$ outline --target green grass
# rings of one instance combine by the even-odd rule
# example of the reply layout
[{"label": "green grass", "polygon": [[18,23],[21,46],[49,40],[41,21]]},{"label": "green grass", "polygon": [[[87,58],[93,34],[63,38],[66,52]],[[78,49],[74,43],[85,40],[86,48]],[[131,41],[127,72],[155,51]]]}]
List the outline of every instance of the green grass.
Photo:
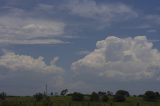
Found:
[{"label": "green grass", "polygon": [[147,102],[142,99],[144,98],[138,97],[128,97],[125,102],[119,103],[121,102],[113,102],[113,98],[111,97],[109,97],[109,101],[105,103],[105,102],[100,101],[96,102],[93,102],[89,101],[89,97],[87,96],[85,96],[85,100],[82,102],[76,102],[71,100],[73,99],[69,96],[52,96],[54,97],[49,97],[49,99],[45,99],[39,102],[35,101],[36,100],[32,97],[9,97],[5,100],[0,100],[0,106],[138,106],[137,102],[138,104],[139,102],[139,106],[160,106],[160,100],[159,100],[156,102]]}]

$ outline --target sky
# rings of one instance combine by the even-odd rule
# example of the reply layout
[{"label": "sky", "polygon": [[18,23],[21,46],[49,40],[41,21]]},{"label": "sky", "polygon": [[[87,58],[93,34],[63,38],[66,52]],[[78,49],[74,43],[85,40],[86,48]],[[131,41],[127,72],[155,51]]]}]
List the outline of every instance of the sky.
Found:
[{"label": "sky", "polygon": [[67,88],[71,92],[75,91],[85,93],[89,93],[93,91],[110,91],[114,92],[120,89],[126,90],[133,94],[142,94],[148,90],[160,91],[160,87],[159,83],[160,79],[160,0],[0,0],[0,91],[4,91],[11,95],[32,95],[37,92],[44,92],[46,83],[48,86],[48,92],[58,92]]}]

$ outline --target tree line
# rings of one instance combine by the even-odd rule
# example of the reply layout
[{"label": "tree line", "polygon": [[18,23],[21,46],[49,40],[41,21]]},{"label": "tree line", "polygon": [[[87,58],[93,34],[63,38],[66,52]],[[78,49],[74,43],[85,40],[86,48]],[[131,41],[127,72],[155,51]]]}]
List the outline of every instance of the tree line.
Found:
[{"label": "tree line", "polygon": [[[104,102],[107,102],[110,98],[111,97],[112,97],[114,102],[125,102],[127,97],[130,97],[131,96],[129,92],[125,90],[119,90],[115,92],[115,94],[112,93],[114,92],[108,91],[107,92],[101,91],[97,92],[93,92],[90,94],[85,94],[78,92],[68,93],[68,89],[63,89],[65,90],[62,90],[59,96],[70,96],[72,97],[72,101],[84,101],[84,100],[86,96],[89,97],[90,102],[91,101],[100,101],[100,100]],[[146,101],[156,102],[159,98],[160,100],[160,93],[158,92],[150,91],[146,91],[144,94],[140,95],[137,96],[140,97],[141,97]],[[44,99],[42,98],[46,96],[41,93],[37,93],[34,96],[37,100]],[[54,96],[52,92],[50,96]],[[134,97],[137,95],[133,95]],[[56,96],[58,96],[57,94]]]},{"label": "tree line", "polygon": [[[84,101],[84,100],[86,96],[88,97],[90,101],[100,101],[100,100],[107,103],[111,96],[114,102],[122,102],[126,101],[126,98],[131,96],[129,92],[125,90],[119,90],[115,92],[115,94],[113,94],[113,92],[108,91],[106,92],[101,91],[97,92],[93,92],[90,94],[83,94],[79,92],[68,93],[68,89],[65,89],[60,92],[60,95],[55,94],[57,95],[56,96],[64,96],[68,96],[72,97],[72,101]],[[140,95],[138,95],[138,97],[142,97],[145,101],[156,102],[159,98],[160,100],[160,93],[158,92],[150,91],[146,91],[144,94]],[[50,94],[50,95],[45,94],[47,93],[42,93],[38,92],[40,93],[35,93],[33,96],[36,101],[40,101],[45,100],[43,99],[49,100],[49,96],[55,96],[53,93],[52,91]],[[5,100],[7,98],[7,94],[5,92],[1,92],[0,95],[0,100]],[[136,96],[135,94],[134,96]]]}]

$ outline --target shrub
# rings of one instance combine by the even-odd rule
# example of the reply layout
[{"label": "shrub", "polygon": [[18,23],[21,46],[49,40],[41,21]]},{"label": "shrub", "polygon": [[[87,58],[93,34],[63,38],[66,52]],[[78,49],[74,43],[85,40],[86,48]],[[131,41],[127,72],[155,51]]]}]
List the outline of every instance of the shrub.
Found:
[{"label": "shrub", "polygon": [[36,93],[33,97],[37,100],[35,101],[40,101],[44,98],[44,94],[40,93]]},{"label": "shrub", "polygon": [[115,95],[113,99],[114,99],[115,102],[124,102],[126,100],[124,95]]},{"label": "shrub", "polygon": [[100,91],[98,93],[99,96],[103,96],[107,94],[106,92]]},{"label": "shrub", "polygon": [[90,95],[90,100],[93,101],[99,101],[99,96],[96,92],[92,92],[91,97]]},{"label": "shrub", "polygon": [[80,93],[76,92],[72,93],[74,94],[69,94],[72,96],[72,100],[75,101],[83,101],[84,99],[84,95]]},{"label": "shrub", "polygon": [[128,96],[130,95],[128,91],[122,90],[118,90],[115,95],[119,95]]},{"label": "shrub", "polygon": [[102,97],[102,101],[105,102],[107,102],[109,99],[107,95],[103,95]]}]

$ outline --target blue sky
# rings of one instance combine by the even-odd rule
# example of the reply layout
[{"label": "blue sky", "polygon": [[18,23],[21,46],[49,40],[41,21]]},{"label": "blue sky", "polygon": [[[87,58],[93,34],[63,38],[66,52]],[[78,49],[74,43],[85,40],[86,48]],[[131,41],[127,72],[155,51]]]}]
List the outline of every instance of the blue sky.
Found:
[{"label": "blue sky", "polygon": [[114,92],[119,89],[124,89],[129,91],[133,94],[137,94],[142,93],[147,90],[152,90],[159,91],[160,87],[158,83],[160,79],[160,39],[159,35],[160,21],[160,1],[158,0],[151,1],[151,0],[77,0],[26,0],[28,1],[20,0],[0,0],[0,85],[1,91],[5,91],[10,94],[17,95],[30,95],[36,92],[43,92],[46,82],[49,87],[49,91],[58,92],[63,89],[68,88],[70,92],[77,91],[86,93],[100,90],[105,91],[110,90]]}]

